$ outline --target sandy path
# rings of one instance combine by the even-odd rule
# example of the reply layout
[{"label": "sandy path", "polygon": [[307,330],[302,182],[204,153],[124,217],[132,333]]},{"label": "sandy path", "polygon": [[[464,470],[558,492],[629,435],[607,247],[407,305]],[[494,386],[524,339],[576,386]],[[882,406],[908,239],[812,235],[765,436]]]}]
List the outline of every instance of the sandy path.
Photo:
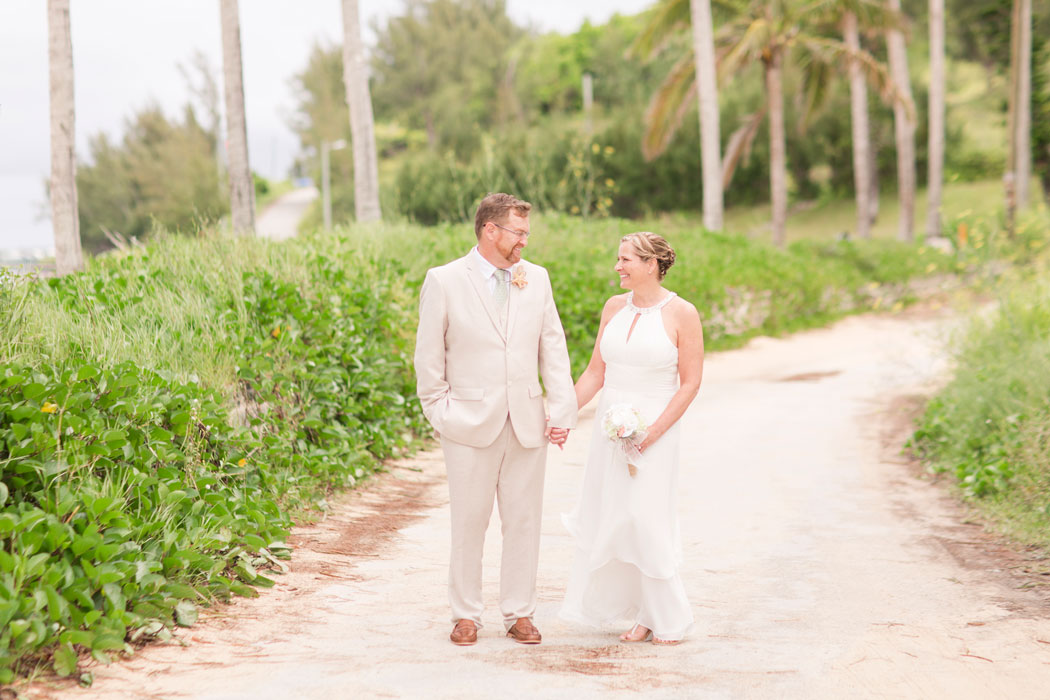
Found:
[{"label": "sandy path", "polygon": [[272,202],[258,217],[256,223],[257,234],[261,237],[276,240],[283,240],[296,236],[299,223],[311,204],[320,195],[316,187],[310,186],[289,191]]},{"label": "sandy path", "polygon": [[697,617],[697,634],[676,648],[617,644],[614,630],[588,631],[558,621],[556,614],[572,551],[558,516],[572,505],[581,475],[586,438],[574,433],[565,452],[552,451],[548,466],[537,622],[546,640],[538,647],[520,647],[504,637],[496,605],[499,545],[494,522],[486,552],[486,626],[477,647],[450,646],[445,584],[449,526],[441,455],[432,452],[399,469],[362,492],[348,494],[327,522],[299,531],[293,572],[258,600],[237,602],[179,635],[186,645],[154,646],[117,665],[96,668],[93,689],[37,690],[61,698],[578,698],[594,697],[737,698],[1050,698],[1050,626],[1045,599],[1017,588],[1017,580],[964,553],[991,545],[976,526],[961,525],[958,510],[939,488],[913,476],[896,451],[906,434],[901,397],[927,391],[945,369],[940,349],[944,322],[924,317],[865,316],[785,339],[758,339],[744,349],[709,356],[701,395],[685,418],[681,504],[685,564],[683,574]]}]

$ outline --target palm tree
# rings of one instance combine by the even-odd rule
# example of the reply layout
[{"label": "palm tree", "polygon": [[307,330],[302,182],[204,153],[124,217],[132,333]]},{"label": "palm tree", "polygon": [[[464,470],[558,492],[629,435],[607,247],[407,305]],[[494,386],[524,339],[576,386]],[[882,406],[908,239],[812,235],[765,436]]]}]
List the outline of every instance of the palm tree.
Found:
[{"label": "palm tree", "polygon": [[938,237],[941,232],[941,207],[945,142],[945,31],[944,0],[929,0],[930,74],[929,99],[928,173],[926,237]]},{"label": "palm tree", "polygon": [[[879,62],[867,52],[852,49],[843,42],[820,35],[819,30],[833,4],[827,0],[782,0],[771,2],[756,0],[721,0],[720,4],[735,12],[716,34],[715,41],[719,54],[718,72],[723,79],[738,74],[747,66],[760,62],[764,73],[765,103],[731,138],[726,150],[723,184],[727,185],[742,153],[746,152],[764,115],[768,112],[771,156],[770,171],[773,241],[779,246],[784,246],[787,208],[787,181],[782,72],[786,59],[797,53],[802,60],[809,112],[819,105],[825,96],[828,77],[836,67],[856,63],[865,77],[878,86],[885,96],[895,92],[892,82]],[[691,56],[688,62],[680,61],[671,71],[652,99],[647,115],[647,132],[642,146],[653,157],[665,148],[681,120],[687,98],[695,87],[695,70]],[[654,11],[650,24],[640,36],[639,45],[656,45],[658,41],[678,28],[672,19],[681,16],[684,0],[663,0]]]},{"label": "palm tree", "polygon": [[[914,237],[914,228],[916,181],[915,146],[914,142],[915,123],[904,102],[896,101],[893,107],[897,159],[899,208],[900,212],[898,231],[898,238],[903,241],[911,241]],[[890,68],[894,83],[909,104],[912,100],[905,41],[902,31],[898,29],[891,29],[887,34],[887,45]],[[900,0],[888,0],[891,11],[900,12]]]},{"label": "palm tree", "polygon": [[654,7],[649,21],[632,48],[634,54],[648,57],[661,50],[667,38],[684,30],[688,23],[692,26],[692,49],[679,59],[652,100],[646,115],[647,128],[642,144],[643,156],[650,161],[664,152],[692,103],[694,95],[698,96],[701,144],[704,226],[710,230],[720,230],[723,225],[725,182],[720,144],[720,125],[713,25],[710,0],[663,0]]},{"label": "palm tree", "polygon": [[[867,83],[861,64],[856,58],[851,58],[846,68],[850,95],[854,182],[857,213],[857,235],[861,238],[870,238],[872,225],[876,219],[878,208],[878,179],[868,113]],[[853,56],[861,53],[860,33],[861,28],[883,32],[900,26],[900,12],[889,11],[882,0],[828,0],[824,5],[823,11],[840,24],[843,35],[843,42]],[[819,8],[820,2],[813,7]]]},{"label": "palm tree", "polygon": [[693,32],[693,49],[698,87],[699,118],[700,124],[703,189],[703,214],[704,226],[709,230],[721,230],[723,226],[723,198],[719,108],[714,47],[714,34],[710,0],[691,0],[691,21]]},{"label": "palm tree", "polygon": [[[868,104],[866,83],[860,66],[857,61],[851,60],[847,66],[850,90],[854,183],[857,213],[857,235],[861,238],[870,238],[870,227],[872,222],[870,206],[871,185],[870,181],[872,156],[870,149],[871,140],[868,119]],[[856,12],[845,10],[842,21],[845,44],[854,52],[860,52],[860,36]]]},{"label": "palm tree", "polygon": [[227,127],[228,167],[231,211],[234,232],[242,234],[254,234],[254,187],[249,164],[246,130],[238,4],[238,0],[220,0],[221,27],[223,54],[224,88]]},{"label": "palm tree", "polygon": [[358,222],[381,220],[379,195],[377,156],[375,139],[373,109],[369,90],[367,70],[360,33],[358,6],[357,0],[342,0],[344,34],[343,60],[346,97],[349,109],[354,163],[355,212]]},{"label": "palm tree", "polygon": [[74,79],[69,0],[48,0],[51,159],[50,194],[57,274],[64,275],[83,269],[83,258],[80,236],[76,184]]},{"label": "palm tree", "polygon": [[1032,17],[1031,0],[1014,0],[1013,29],[1012,33],[1011,70],[1012,81],[1010,99],[1011,126],[1010,130],[1010,169],[1014,185],[1016,208],[1027,207],[1031,169],[1031,107]]}]

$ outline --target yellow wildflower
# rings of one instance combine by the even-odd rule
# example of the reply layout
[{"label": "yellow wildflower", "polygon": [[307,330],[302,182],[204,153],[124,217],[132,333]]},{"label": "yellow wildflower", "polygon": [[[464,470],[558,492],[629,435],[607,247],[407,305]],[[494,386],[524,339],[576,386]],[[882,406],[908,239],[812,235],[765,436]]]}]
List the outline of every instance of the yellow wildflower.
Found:
[{"label": "yellow wildflower", "polygon": [[237,464],[240,468],[246,466],[246,462],[247,463],[245,458],[240,458],[242,459],[238,460]]},{"label": "yellow wildflower", "polygon": [[271,336],[278,339],[281,333],[281,328],[282,327],[278,326],[272,331],[271,332]]},{"label": "yellow wildflower", "polygon": [[41,409],[41,412],[45,413],[52,414],[56,413],[58,408],[57,404],[50,402],[46,402]]}]

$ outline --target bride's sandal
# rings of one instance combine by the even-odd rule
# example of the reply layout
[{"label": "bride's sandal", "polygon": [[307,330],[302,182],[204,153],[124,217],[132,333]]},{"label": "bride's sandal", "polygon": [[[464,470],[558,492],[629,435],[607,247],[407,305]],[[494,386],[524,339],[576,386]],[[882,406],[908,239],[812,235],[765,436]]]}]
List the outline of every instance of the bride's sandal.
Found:
[{"label": "bride's sandal", "polygon": [[652,644],[656,645],[669,646],[674,646],[680,644],[682,640],[667,640],[661,639],[653,635],[651,639]]},{"label": "bride's sandal", "polygon": [[636,624],[631,630],[620,635],[619,641],[631,643],[648,641],[651,638],[652,634],[651,630],[640,625]]}]

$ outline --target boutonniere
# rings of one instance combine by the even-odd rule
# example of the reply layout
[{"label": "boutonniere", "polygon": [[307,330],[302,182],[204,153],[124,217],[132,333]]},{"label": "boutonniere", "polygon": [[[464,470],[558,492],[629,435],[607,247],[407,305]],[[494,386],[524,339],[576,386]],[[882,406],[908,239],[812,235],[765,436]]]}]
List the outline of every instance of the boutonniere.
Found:
[{"label": "boutonniere", "polygon": [[514,271],[511,283],[520,289],[522,289],[526,287],[528,283],[524,266],[519,265]]}]

